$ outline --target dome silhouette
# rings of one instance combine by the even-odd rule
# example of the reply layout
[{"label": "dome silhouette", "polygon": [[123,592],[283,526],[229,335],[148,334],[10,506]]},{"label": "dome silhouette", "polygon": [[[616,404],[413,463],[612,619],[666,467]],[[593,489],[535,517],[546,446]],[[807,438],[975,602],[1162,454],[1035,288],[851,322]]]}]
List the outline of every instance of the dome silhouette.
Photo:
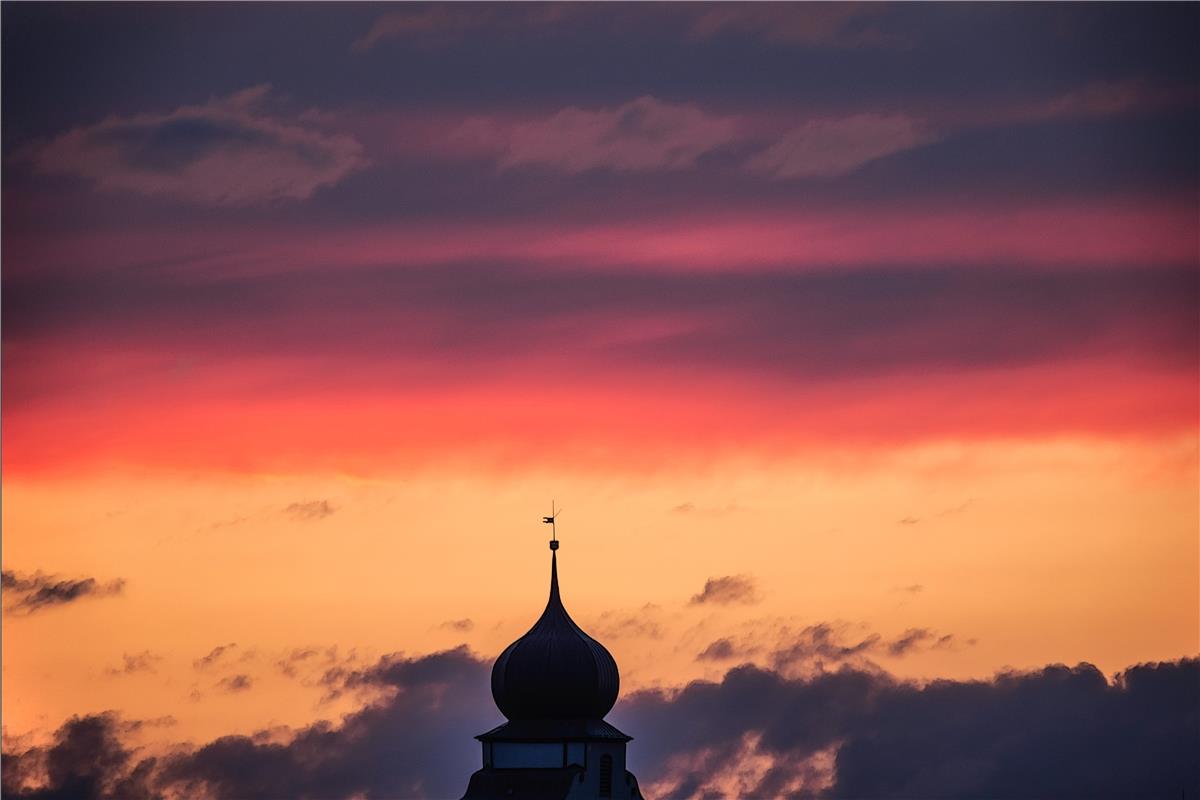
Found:
[{"label": "dome silhouette", "polygon": [[510,720],[590,719],[601,720],[615,704],[619,690],[619,674],[615,660],[604,646],[589,636],[571,619],[562,603],[558,585],[556,553],[552,553],[551,588],[548,602],[541,616],[529,631],[506,648],[494,664],[491,677],[492,694],[497,707]]}]

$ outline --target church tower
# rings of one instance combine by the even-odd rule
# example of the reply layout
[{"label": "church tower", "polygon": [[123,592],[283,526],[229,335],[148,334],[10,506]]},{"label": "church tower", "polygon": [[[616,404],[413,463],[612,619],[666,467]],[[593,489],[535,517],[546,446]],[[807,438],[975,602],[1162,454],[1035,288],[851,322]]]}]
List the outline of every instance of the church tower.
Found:
[{"label": "church tower", "polygon": [[626,744],[632,739],[603,719],[618,698],[619,680],[617,664],[605,647],[585,633],[569,616],[560,597],[556,560],[559,543],[556,538],[549,543],[552,552],[549,600],[542,615],[529,631],[507,647],[495,661],[490,679],[494,702],[509,722],[476,737],[482,744],[483,767],[471,776],[464,800],[643,800],[635,777],[626,768]]}]

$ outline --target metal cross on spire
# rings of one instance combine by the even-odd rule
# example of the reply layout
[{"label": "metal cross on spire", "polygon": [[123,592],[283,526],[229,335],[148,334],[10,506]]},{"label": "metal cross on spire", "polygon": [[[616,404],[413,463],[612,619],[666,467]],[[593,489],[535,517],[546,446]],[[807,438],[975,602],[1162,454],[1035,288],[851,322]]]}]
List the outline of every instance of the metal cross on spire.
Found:
[{"label": "metal cross on spire", "polygon": [[551,515],[542,517],[542,523],[552,525],[552,538],[550,542],[550,550],[557,550],[559,546],[556,535],[556,516],[561,513],[561,509],[555,509],[554,501],[552,499],[552,511]]}]

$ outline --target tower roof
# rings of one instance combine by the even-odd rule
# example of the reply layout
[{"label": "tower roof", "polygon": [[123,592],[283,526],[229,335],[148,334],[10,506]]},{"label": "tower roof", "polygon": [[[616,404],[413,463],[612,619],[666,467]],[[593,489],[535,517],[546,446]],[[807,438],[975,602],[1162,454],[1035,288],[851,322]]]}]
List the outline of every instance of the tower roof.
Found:
[{"label": "tower roof", "polygon": [[551,584],[548,602],[541,616],[528,632],[508,646],[496,660],[491,675],[493,697],[500,711],[510,720],[590,719],[599,721],[614,706],[619,690],[619,676],[616,662],[604,646],[586,634],[571,618],[562,604],[558,582],[555,540],[552,544]]}]

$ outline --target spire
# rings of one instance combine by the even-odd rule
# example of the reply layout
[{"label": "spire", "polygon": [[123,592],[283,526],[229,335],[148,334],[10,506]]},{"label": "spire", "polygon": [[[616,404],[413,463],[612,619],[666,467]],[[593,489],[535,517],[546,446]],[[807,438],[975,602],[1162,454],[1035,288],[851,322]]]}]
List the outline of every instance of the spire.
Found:
[{"label": "spire", "polygon": [[552,553],[552,567],[550,597],[547,608],[554,604],[562,608],[558,585],[556,553],[560,545],[556,536],[556,518],[562,509],[556,510],[554,501],[552,499],[552,513],[548,516],[543,516],[542,523],[552,525],[552,538],[549,542],[549,547]]},{"label": "spire", "polygon": [[554,501],[550,500],[550,516],[541,518],[541,521],[550,526],[550,602],[546,602],[546,608],[557,606],[562,609],[565,615],[566,610],[563,606],[563,600],[558,593],[558,531],[553,523],[557,521],[559,513],[563,513],[563,509],[554,510]]},{"label": "spire", "polygon": [[551,541],[552,559],[551,582],[548,605],[557,605],[561,607],[561,600],[558,581],[556,555],[557,545],[556,541]]}]

